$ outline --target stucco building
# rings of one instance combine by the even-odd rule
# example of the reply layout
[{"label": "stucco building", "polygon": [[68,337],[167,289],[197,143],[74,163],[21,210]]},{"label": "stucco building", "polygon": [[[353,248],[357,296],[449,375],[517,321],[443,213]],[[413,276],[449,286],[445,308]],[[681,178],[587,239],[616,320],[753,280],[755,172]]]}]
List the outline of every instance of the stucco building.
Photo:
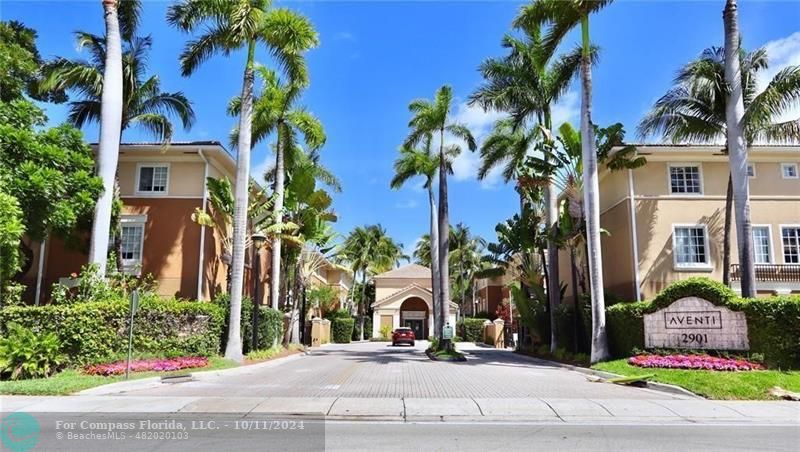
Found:
[{"label": "stucco building", "polygon": [[[431,269],[415,264],[410,264],[375,276],[375,301],[372,305],[373,311],[373,337],[380,336],[381,327],[388,326],[393,330],[399,327],[409,327],[413,329],[418,339],[426,339],[432,334],[433,326],[433,311]],[[456,303],[450,302],[448,322],[455,327],[456,323],[457,307]]]},{"label": "stucco building", "polygon": [[[226,284],[226,266],[223,262],[223,250],[220,238],[214,229],[198,225],[190,218],[196,209],[208,205],[207,177],[226,177],[233,182],[235,178],[235,160],[218,141],[196,141],[191,142],[173,142],[168,148],[156,143],[125,143],[120,146],[118,173],[120,196],[123,203],[121,221],[122,260],[124,271],[136,274],[152,274],[158,282],[158,290],[161,295],[197,299],[209,299]],[[89,261],[85,249],[74,249],[54,238],[41,243],[30,243],[34,253],[32,265],[23,280],[31,289],[27,299],[43,302],[49,296],[52,285],[76,272]],[[263,294],[268,294],[267,281],[270,263],[268,250],[262,250],[261,281]],[[252,290],[253,283],[250,277],[252,249],[246,255],[245,286],[248,293]]]},{"label": "stucco building", "polygon": [[[650,299],[672,282],[694,276],[704,276],[721,281],[723,270],[723,238],[726,192],[729,173],[728,157],[720,145],[638,145],[638,153],[646,157],[648,163],[641,168],[614,172],[604,169],[600,175],[600,203],[601,227],[609,232],[602,237],[604,284],[607,291],[631,300]],[[757,289],[760,295],[800,292],[800,146],[752,146],[749,156],[750,205],[756,268]],[[735,222],[731,229],[731,286],[739,290],[738,255]],[[572,285],[568,249],[560,253],[560,280]],[[570,299],[571,287],[565,292]]]}]

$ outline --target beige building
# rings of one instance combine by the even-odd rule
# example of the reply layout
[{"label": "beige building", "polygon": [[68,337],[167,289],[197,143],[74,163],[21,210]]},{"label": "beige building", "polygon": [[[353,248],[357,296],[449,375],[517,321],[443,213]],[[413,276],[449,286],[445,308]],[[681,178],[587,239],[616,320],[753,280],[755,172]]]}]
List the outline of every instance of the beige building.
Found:
[{"label": "beige building", "polygon": [[[167,148],[155,143],[125,143],[121,145],[118,171],[120,196],[123,203],[121,221],[122,262],[125,272],[141,275],[152,274],[158,282],[158,290],[161,295],[196,299],[209,299],[226,284],[226,267],[223,263],[222,246],[216,230],[196,224],[190,217],[196,209],[208,204],[207,177],[226,177],[233,182],[235,171],[235,161],[222,145],[215,141],[197,141],[193,142],[174,142]],[[30,244],[35,251],[33,262],[24,279],[28,286],[36,289],[27,296],[32,300],[47,301],[53,284],[62,281],[72,273],[79,273],[82,266],[88,262],[87,250],[67,246],[58,239],[50,239],[41,244]],[[269,270],[268,250],[263,250],[261,270],[262,295],[268,293],[266,280]],[[246,293],[251,291],[250,266],[252,250],[248,250],[245,272]]]},{"label": "beige building", "polygon": [[311,276],[310,285],[314,287],[327,286],[333,287],[337,291],[338,297],[338,305],[332,309],[341,308],[345,306],[349,295],[353,285],[353,277],[352,272],[325,259],[322,266],[315,271]]},{"label": "beige building", "polygon": [[[602,237],[604,284],[607,291],[628,299],[650,299],[672,282],[694,276],[705,276],[717,280],[722,280],[722,255],[726,192],[729,172],[728,159],[719,145],[640,145],[637,152],[649,161],[643,168],[613,172],[602,170],[600,176],[600,203],[601,227],[609,232]],[[800,146],[752,146],[749,158],[751,213],[758,294],[800,293],[800,150]],[[737,241],[734,222],[731,240],[731,286],[739,289]],[[568,249],[560,254],[560,279],[572,285]]]},{"label": "beige building", "polygon": [[[376,302],[372,303],[373,313],[373,337],[380,336],[380,327],[389,326],[393,330],[401,326],[413,328],[417,339],[427,339],[432,333],[433,317],[431,269],[414,263],[374,276]],[[457,305],[450,301],[450,314],[448,320],[451,326],[456,326]]]}]

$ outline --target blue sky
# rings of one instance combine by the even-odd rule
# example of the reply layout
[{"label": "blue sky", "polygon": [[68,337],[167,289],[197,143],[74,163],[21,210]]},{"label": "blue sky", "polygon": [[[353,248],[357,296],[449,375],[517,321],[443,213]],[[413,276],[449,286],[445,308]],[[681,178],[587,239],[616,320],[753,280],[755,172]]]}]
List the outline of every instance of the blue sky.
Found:
[{"label": "blue sky", "polygon": [[[464,100],[481,82],[477,67],[485,57],[501,55],[500,40],[523,2],[355,1],[279,2],[310,17],[320,33],[321,46],[308,54],[312,83],[302,102],[323,120],[328,137],[322,160],[342,179],[344,192],[335,196],[335,207],[341,218],[336,228],[343,233],[360,224],[380,223],[409,250],[428,227],[427,197],[416,182],[397,192],[389,189],[396,149],[407,133],[408,102],[417,97],[432,97],[436,89],[444,83],[451,84],[457,97],[454,114],[480,137],[485,135],[498,115],[467,107]],[[592,40],[601,47],[601,62],[594,72],[594,121],[602,126],[621,121],[628,131],[628,139],[635,140],[635,125],[646,110],[668,87],[676,70],[706,47],[721,44],[723,35],[721,12],[725,2],[719,1],[618,1],[592,19]],[[177,58],[187,38],[166,24],[163,17],[169,2],[145,1],[141,34],[152,34],[154,43],[150,58],[150,72],[160,75],[164,91],[182,90],[193,101],[198,120],[192,131],[177,131],[176,139],[225,141],[235,120],[225,115],[225,104],[241,90],[242,54],[212,58],[189,79],[180,76]],[[20,20],[39,31],[39,48],[44,57],[79,57],[72,34],[76,29],[101,33],[103,25],[100,1],[25,2],[5,1],[0,5],[0,18]],[[493,174],[487,182],[476,181],[477,155],[467,153],[457,160],[450,186],[451,223],[464,222],[486,239],[494,239],[494,225],[513,214],[518,205],[512,188]],[[773,64],[769,75],[785,64],[800,64],[800,2],[740,1],[741,28],[746,48],[768,45]],[[555,109],[555,122],[578,121],[579,101],[577,84]],[[266,168],[273,157],[264,143],[254,149],[253,162],[255,172]],[[51,123],[63,122],[66,110],[64,106],[46,106]],[[87,140],[97,141],[97,129],[86,129]],[[132,130],[124,138],[128,140],[146,139]],[[269,60],[263,51],[256,57],[268,65]],[[565,44],[571,46],[578,41],[574,33]]]}]

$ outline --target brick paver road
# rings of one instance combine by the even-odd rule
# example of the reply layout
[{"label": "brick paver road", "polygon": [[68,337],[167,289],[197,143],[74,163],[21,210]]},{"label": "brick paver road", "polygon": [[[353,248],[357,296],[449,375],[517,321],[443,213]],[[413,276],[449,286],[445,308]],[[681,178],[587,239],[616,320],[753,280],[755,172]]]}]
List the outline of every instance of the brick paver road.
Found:
[{"label": "brick paver road", "polygon": [[467,362],[455,363],[433,362],[424,355],[425,342],[418,342],[416,347],[392,347],[384,343],[359,343],[327,346],[314,350],[310,355],[269,368],[256,369],[249,374],[218,377],[211,380],[197,381],[128,392],[124,394],[135,395],[236,397],[338,397],[361,398],[535,398],[550,397],[584,399],[669,399],[673,396],[648,390],[590,382],[583,374],[538,363],[510,352],[464,344],[459,347],[470,355]]}]

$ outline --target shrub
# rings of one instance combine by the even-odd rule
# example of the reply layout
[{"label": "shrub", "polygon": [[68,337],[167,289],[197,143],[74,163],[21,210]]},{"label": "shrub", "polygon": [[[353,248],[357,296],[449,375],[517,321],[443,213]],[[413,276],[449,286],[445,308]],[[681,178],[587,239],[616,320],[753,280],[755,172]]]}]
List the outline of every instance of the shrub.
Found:
[{"label": "shrub", "polygon": [[[146,359],[132,360],[130,364],[130,372],[142,372],[151,371],[166,372],[180,370],[190,368],[200,368],[208,365],[208,359],[205,357],[179,357],[181,358],[159,359]],[[90,365],[85,368],[84,372],[90,375],[94,375],[107,376],[124,374],[127,368],[127,361],[119,361],[111,363]]]},{"label": "shrub", "polygon": [[[644,301],[642,302],[632,302],[620,303],[610,307],[606,311],[606,319],[607,331],[610,353],[616,357],[623,357],[632,355],[635,349],[644,349],[644,331],[643,314],[651,307],[649,302]],[[591,325],[591,316],[589,319]]]},{"label": "shrub", "polygon": [[[371,316],[364,316],[364,338],[369,338],[372,333],[372,320]],[[361,340],[360,329],[360,322],[359,318],[354,318],[354,327],[352,335],[352,340],[355,341]]]},{"label": "shrub", "polygon": [[722,283],[703,277],[692,277],[671,284],[657,295],[652,301],[650,306],[647,312],[653,312],[666,307],[675,301],[687,297],[697,297],[705,299],[716,305],[723,306],[727,305],[737,297],[736,293]]},{"label": "shrub", "polygon": [[[265,349],[282,342],[284,332],[283,313],[266,306],[260,306],[257,342],[256,349]],[[243,349],[243,353],[248,353],[251,349],[252,342],[253,302],[249,297],[243,297],[242,301],[241,322],[241,330]],[[230,314],[230,299],[228,294],[222,294],[215,297],[213,303],[221,308],[223,313],[223,320],[220,344],[220,350],[224,350],[227,343],[228,325]]]},{"label": "shrub", "polygon": [[382,340],[389,340],[391,335],[392,330],[391,326],[386,325],[382,325],[380,329],[380,336]]},{"label": "shrub", "polygon": [[483,326],[486,319],[478,318],[464,318],[460,323],[459,328],[461,331],[460,335],[468,342],[483,342],[484,333],[483,332],[484,328]]},{"label": "shrub", "polygon": [[338,317],[331,320],[331,338],[334,343],[350,343],[355,321],[353,318],[344,318]]},{"label": "shrub", "polygon": [[491,320],[497,317],[493,317],[486,311],[481,311],[472,316],[475,318],[487,319]]},{"label": "shrub", "polygon": [[156,280],[150,273],[140,277],[118,272],[109,272],[107,279],[100,277],[97,264],[90,264],[82,267],[80,275],[73,274],[69,277],[74,283],[71,288],[59,283],[53,285],[51,296],[51,304],[63,305],[88,302],[117,301],[127,301],[131,291],[138,289],[141,297],[149,297],[156,296]]},{"label": "shrub", "polygon": [[262,360],[266,360],[270,359],[274,357],[285,350],[281,345],[276,345],[271,347],[263,349],[252,351],[246,355],[249,360],[255,360],[257,361]]},{"label": "shrub", "polygon": [[337,318],[349,318],[353,317],[351,316],[349,311],[345,309],[338,309],[340,310],[333,311],[326,314],[325,318],[331,320]]},{"label": "shrub", "polygon": [[0,375],[8,374],[12,380],[32,378],[41,378],[46,377],[58,370],[65,360],[61,350],[61,344],[55,333],[36,334],[29,329],[13,323],[8,325],[6,337],[0,338]]},{"label": "shrub", "polygon": [[[129,302],[120,300],[114,301],[77,303],[70,305],[58,305],[15,307],[6,308],[0,311],[0,335],[6,334],[10,324],[15,323],[30,329],[34,334],[41,335],[52,331],[57,336],[68,359],[67,364],[82,365],[106,362],[124,357],[128,343]],[[223,311],[211,303],[166,300],[153,296],[142,299],[134,322],[134,352],[162,357],[191,356],[209,356],[218,354],[223,321]]]}]

